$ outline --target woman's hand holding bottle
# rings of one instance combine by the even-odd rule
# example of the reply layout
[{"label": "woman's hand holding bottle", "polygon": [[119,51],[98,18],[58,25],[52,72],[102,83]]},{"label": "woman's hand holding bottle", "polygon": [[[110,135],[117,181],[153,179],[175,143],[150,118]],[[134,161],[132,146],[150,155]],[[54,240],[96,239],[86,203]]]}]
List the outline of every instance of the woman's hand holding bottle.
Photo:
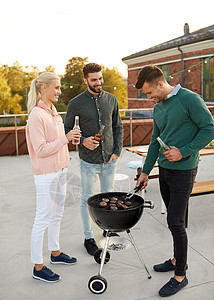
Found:
[{"label": "woman's hand holding bottle", "polygon": [[80,140],[81,134],[80,130],[76,129],[72,129],[74,130],[70,130],[66,135],[66,137],[70,143],[71,140],[77,140],[79,144]]}]

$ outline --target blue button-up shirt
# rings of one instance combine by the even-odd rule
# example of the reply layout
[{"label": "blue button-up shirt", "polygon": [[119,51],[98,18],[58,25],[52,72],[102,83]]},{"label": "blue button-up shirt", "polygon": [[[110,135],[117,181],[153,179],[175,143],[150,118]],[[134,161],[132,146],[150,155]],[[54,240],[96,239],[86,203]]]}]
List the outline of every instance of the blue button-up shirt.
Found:
[{"label": "blue button-up shirt", "polygon": [[177,95],[178,91],[180,90],[181,86],[180,84],[179,84],[175,86],[171,93],[167,95],[167,99],[175,95]]}]

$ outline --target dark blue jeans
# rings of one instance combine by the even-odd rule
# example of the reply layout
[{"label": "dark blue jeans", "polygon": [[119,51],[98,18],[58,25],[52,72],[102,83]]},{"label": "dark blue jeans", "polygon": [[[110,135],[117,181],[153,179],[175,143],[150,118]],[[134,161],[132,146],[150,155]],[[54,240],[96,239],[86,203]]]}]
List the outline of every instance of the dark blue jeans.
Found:
[{"label": "dark blue jeans", "polygon": [[161,195],[166,206],[167,212],[167,220],[168,226],[173,238],[174,256],[176,259],[176,266],[175,275],[180,276],[185,276],[186,272],[187,254],[187,247],[188,243],[186,230],[185,227],[185,215],[188,202],[193,186],[194,182],[197,172],[197,167],[193,169],[189,170],[172,170],[159,167],[159,179]]}]

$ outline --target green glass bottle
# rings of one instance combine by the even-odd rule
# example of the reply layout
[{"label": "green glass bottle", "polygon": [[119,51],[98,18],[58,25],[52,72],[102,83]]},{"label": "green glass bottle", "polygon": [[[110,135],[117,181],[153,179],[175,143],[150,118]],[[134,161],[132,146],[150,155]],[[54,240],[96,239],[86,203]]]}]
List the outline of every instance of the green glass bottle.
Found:
[{"label": "green glass bottle", "polygon": [[170,147],[163,142],[160,137],[157,137],[157,140],[161,146],[163,151],[171,150],[170,149]]}]

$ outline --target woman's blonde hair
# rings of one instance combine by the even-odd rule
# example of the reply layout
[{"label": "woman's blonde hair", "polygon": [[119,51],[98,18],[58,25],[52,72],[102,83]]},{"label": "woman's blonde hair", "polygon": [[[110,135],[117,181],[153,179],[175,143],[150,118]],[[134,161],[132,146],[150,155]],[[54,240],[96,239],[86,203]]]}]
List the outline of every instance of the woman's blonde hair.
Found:
[{"label": "woman's blonde hair", "polygon": [[52,80],[56,79],[60,80],[60,79],[56,74],[49,72],[43,72],[45,73],[41,73],[38,77],[33,80],[32,79],[30,90],[28,94],[28,101],[27,106],[28,114],[30,114],[30,113],[35,106],[36,106],[38,101],[41,97],[41,85],[43,84],[47,86],[51,83]]}]

